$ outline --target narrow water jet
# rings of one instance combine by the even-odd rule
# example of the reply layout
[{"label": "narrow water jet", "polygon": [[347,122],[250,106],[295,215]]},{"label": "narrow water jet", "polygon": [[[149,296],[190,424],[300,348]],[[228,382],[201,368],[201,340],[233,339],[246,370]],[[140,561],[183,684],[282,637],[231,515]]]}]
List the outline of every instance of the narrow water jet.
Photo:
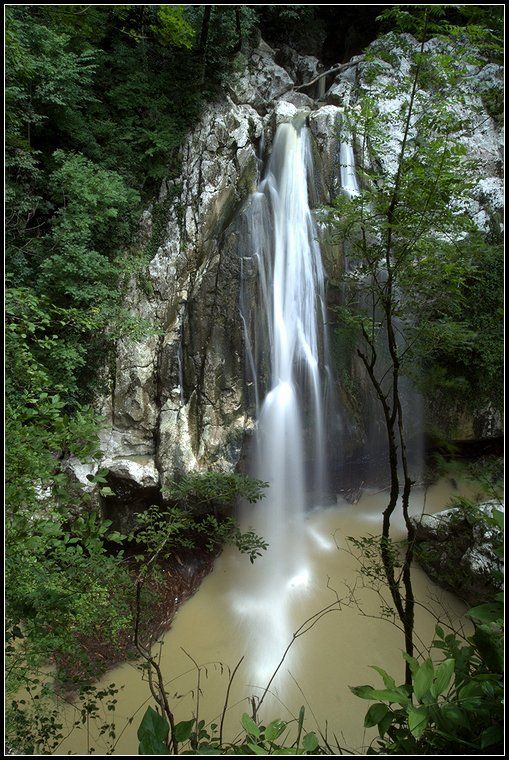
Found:
[{"label": "narrow water jet", "polygon": [[344,193],[348,195],[351,199],[359,195],[359,187],[355,167],[355,158],[351,136],[344,136],[340,144],[340,177],[341,187]]}]

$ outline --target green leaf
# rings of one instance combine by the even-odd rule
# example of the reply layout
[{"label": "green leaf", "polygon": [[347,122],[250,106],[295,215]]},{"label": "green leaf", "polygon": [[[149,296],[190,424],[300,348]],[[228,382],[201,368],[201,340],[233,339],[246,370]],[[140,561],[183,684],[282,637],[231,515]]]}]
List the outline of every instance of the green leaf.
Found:
[{"label": "green leaf", "polygon": [[372,704],[366,714],[364,721],[364,726],[367,728],[372,727],[378,724],[382,721],[385,716],[389,711],[389,709],[386,704],[380,703]]},{"label": "green leaf", "polygon": [[363,685],[361,686],[353,687],[349,687],[353,694],[363,699],[373,699],[374,688],[368,685]]},{"label": "green leaf", "polygon": [[391,690],[395,688],[396,684],[394,679],[386,673],[386,671],[381,668],[377,666],[369,666],[373,669],[380,674],[383,680],[384,684],[386,688]]},{"label": "green leaf", "polygon": [[175,727],[174,734],[176,739],[179,743],[187,741],[190,737],[193,727],[195,723],[195,719],[191,719],[191,720],[179,722]]},{"label": "green leaf", "polygon": [[244,728],[248,734],[257,738],[260,736],[260,731],[257,725],[247,713],[244,713],[242,716],[241,721]]},{"label": "green leaf", "polygon": [[260,755],[267,755],[268,751],[261,747],[251,742],[248,742],[247,745],[255,754]]},{"label": "green leaf", "polygon": [[415,707],[410,707],[408,711],[408,723],[410,731],[414,737],[414,738],[419,739],[422,735],[427,727],[429,718],[427,710],[425,707],[413,708]]},{"label": "green leaf", "polygon": [[269,724],[265,730],[264,734],[266,741],[272,742],[276,740],[281,734],[285,730],[287,723],[281,720],[274,720]]},{"label": "green leaf", "polygon": [[303,739],[303,746],[306,752],[313,752],[317,749],[319,745],[318,740],[314,732],[310,732],[305,735]]},{"label": "green leaf", "polygon": [[447,659],[439,664],[436,669],[433,683],[430,690],[432,695],[435,699],[446,691],[448,687],[453,674],[454,674],[455,664],[454,659]]},{"label": "green leaf", "polygon": [[393,720],[394,714],[389,710],[385,716],[378,724],[379,736],[383,738],[388,729],[391,725]]},{"label": "green leaf", "polygon": [[414,693],[417,699],[421,702],[425,695],[429,693],[433,679],[434,670],[432,661],[428,659],[412,674],[412,678]]},{"label": "green leaf", "polygon": [[410,656],[407,652],[403,651],[402,650],[402,654],[404,658],[408,663],[409,664],[412,675],[416,673],[419,668],[419,664],[416,658]]},{"label": "green leaf", "polygon": [[116,543],[121,543],[125,540],[126,536],[116,531],[115,531],[107,535],[107,537],[108,541]]},{"label": "green leaf", "polygon": [[302,729],[302,728],[305,715],[305,708],[302,704],[299,711],[298,724],[298,735],[299,737]]},{"label": "green leaf", "polygon": [[504,513],[499,509],[494,509],[492,515],[492,519],[499,529],[502,530],[504,529]]},{"label": "green leaf", "polygon": [[403,706],[409,704],[410,700],[407,694],[402,689],[384,690],[376,690],[370,686],[364,685],[357,687],[350,687],[350,690],[357,696],[363,699],[384,700],[382,701],[395,702]]},{"label": "green leaf", "polygon": [[504,662],[503,641],[498,624],[492,623],[490,624],[479,624],[476,628],[475,634],[471,639],[476,646],[484,662],[492,672],[502,673],[504,666]]},{"label": "green leaf", "polygon": [[446,723],[450,723],[457,727],[469,728],[469,721],[465,713],[456,706],[445,702],[441,708],[441,716]]},{"label": "green leaf", "polygon": [[497,601],[486,603],[470,609],[465,614],[475,620],[485,623],[495,622],[503,619],[503,604]]},{"label": "green leaf", "polygon": [[163,755],[170,754],[167,747],[167,740],[169,732],[169,727],[166,719],[157,713],[153,708],[149,706],[146,711],[137,732],[139,743],[138,755]]},{"label": "green leaf", "polygon": [[480,740],[480,745],[482,749],[493,745],[499,743],[503,743],[504,734],[503,730],[501,726],[490,726],[489,728],[485,729],[481,735]]}]

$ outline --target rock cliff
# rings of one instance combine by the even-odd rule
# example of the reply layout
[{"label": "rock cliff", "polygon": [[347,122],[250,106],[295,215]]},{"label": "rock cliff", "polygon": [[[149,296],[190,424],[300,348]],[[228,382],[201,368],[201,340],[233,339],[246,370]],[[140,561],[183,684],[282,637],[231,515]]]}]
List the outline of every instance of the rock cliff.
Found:
[{"label": "rock cliff", "polygon": [[[107,422],[101,436],[103,463],[115,478],[153,492],[178,474],[213,467],[233,470],[239,461],[246,433],[254,426],[244,381],[244,348],[239,303],[241,269],[248,271],[247,253],[239,249],[239,211],[255,187],[277,125],[292,118],[300,110],[306,110],[309,127],[314,139],[316,172],[315,205],[328,201],[339,191],[339,125],[345,100],[354,101],[366,71],[361,55],[334,79],[324,77],[304,93],[293,88],[316,77],[322,68],[316,57],[299,55],[290,49],[274,51],[262,41],[247,59],[239,57],[236,75],[226,89],[223,99],[208,108],[181,148],[181,173],[178,179],[163,183],[158,198],[143,215],[141,241],[155,252],[144,278],[132,276],[127,297],[128,308],[152,328],[143,340],[124,339],[118,342],[110,392],[99,404]],[[482,159],[483,173],[472,197],[471,213],[481,227],[502,210],[501,166],[502,130],[483,109],[483,91],[501,85],[501,69],[491,65],[473,72],[464,109],[481,107],[466,147]],[[406,64],[403,46],[399,52],[399,68],[382,61],[382,77],[396,85]],[[380,171],[390,171],[398,135],[388,135],[389,150]],[[325,267],[338,266],[338,251],[324,251]],[[84,484],[90,468],[73,462],[75,473]],[[394,107],[380,96],[379,108]],[[394,39],[394,50],[398,56],[398,38]]]}]

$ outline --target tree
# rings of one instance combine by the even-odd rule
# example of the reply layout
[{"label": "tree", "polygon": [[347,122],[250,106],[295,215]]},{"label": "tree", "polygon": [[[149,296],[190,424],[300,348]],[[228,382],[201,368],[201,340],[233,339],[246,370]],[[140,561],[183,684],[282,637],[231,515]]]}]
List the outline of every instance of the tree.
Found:
[{"label": "tree", "polygon": [[[125,283],[147,265],[155,241],[142,246],[136,233],[141,212],[167,176],[179,176],[179,148],[189,128],[196,122],[207,99],[216,93],[231,65],[240,30],[246,40],[252,10],[218,9],[212,14],[204,80],[196,57],[202,9],[183,6],[11,6],[6,9],[6,365],[6,496],[7,600],[10,638],[9,687],[30,686],[30,670],[56,656],[70,669],[82,674],[85,652],[79,637],[96,636],[124,653],[134,587],[121,551],[114,551],[110,527],[94,515],[94,506],[61,464],[72,454],[84,462],[101,459],[97,434],[102,423],[91,402],[107,388],[109,360],[117,338],[135,333],[140,337],[152,329],[127,313],[123,303]],[[21,702],[13,712],[20,747],[33,751],[50,744],[33,735]],[[233,537],[246,551],[252,538],[240,534],[233,524],[216,521],[208,526],[218,541]],[[38,723],[50,732],[55,717]],[[82,536],[81,519],[94,535]],[[193,533],[194,520],[188,516],[186,526]],[[98,490],[105,491],[104,472]]]},{"label": "tree", "polygon": [[[373,45],[365,56],[364,81],[356,103],[345,110],[346,131],[356,136],[361,191],[337,199],[330,216],[336,233],[348,248],[350,265],[344,279],[355,286],[355,296],[338,311],[344,328],[358,331],[357,353],[381,406],[386,433],[390,476],[390,497],[383,514],[381,553],[391,595],[405,632],[405,650],[410,657],[413,653],[414,600],[411,581],[414,530],[409,515],[409,499],[414,479],[408,460],[407,421],[404,415],[401,389],[402,377],[439,347],[447,346],[449,351],[468,350],[476,336],[465,316],[469,281],[480,268],[475,252],[490,246],[465,211],[476,168],[467,155],[461,137],[471,127],[463,84],[467,65],[481,67],[486,61],[473,51],[467,35],[445,23],[446,34],[428,43],[429,37],[444,30],[442,6],[414,7],[410,13],[396,5],[389,13],[392,21],[408,27],[409,19],[419,42],[408,35],[390,34]],[[409,541],[399,576],[390,542],[390,523],[400,496]],[[389,68],[397,83],[378,78]],[[406,681],[411,685],[411,669],[406,661]],[[379,106],[381,100],[389,106],[382,110]]]}]

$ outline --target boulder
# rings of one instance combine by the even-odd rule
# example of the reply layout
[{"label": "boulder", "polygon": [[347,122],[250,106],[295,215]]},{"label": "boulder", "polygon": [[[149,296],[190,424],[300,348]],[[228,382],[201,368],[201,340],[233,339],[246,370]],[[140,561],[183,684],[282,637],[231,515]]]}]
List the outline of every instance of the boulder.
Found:
[{"label": "boulder", "polygon": [[454,592],[467,603],[472,606],[488,601],[502,586],[503,563],[498,550],[503,544],[503,532],[490,520],[495,510],[503,511],[503,504],[494,500],[478,505],[474,508],[458,505],[432,515],[423,514],[421,518],[411,518],[416,531],[415,538],[415,557],[432,580],[445,588]]},{"label": "boulder", "polygon": [[286,70],[275,62],[275,51],[262,40],[258,46],[253,52],[247,63],[247,67],[237,76],[229,86],[229,93],[236,104],[248,104],[263,113],[267,113],[273,101],[294,86],[294,81]]}]

